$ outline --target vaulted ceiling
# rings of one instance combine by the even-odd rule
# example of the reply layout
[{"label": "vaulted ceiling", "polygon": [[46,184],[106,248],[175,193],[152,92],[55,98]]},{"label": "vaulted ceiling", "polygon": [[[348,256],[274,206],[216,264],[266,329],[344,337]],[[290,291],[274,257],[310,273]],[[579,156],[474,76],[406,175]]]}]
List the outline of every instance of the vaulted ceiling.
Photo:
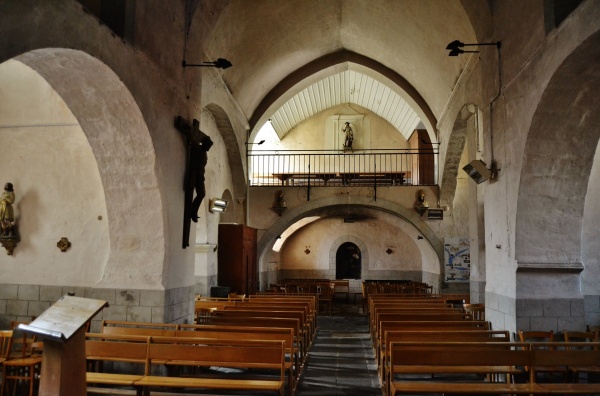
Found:
[{"label": "vaulted ceiling", "polygon": [[[470,22],[489,18],[488,1],[471,2],[458,0],[380,0],[364,1],[342,0],[254,0],[249,8],[247,0],[231,0],[226,2],[203,2],[192,24],[192,36],[195,29],[201,30],[203,48],[207,59],[222,57],[231,61],[235,67],[221,71],[223,79],[244,114],[250,120],[267,96],[284,81],[311,62],[339,51],[350,51],[387,68],[403,78],[421,97],[435,118],[439,119],[468,60],[468,56],[450,58],[445,48],[448,43],[456,39],[466,42],[475,42],[478,28]],[[346,101],[359,104],[381,115],[403,132],[415,123],[414,115],[403,116],[404,104],[390,92],[396,88],[382,86],[369,77],[342,70],[316,79],[314,70],[311,75],[300,75],[296,81],[291,81],[285,92],[275,92],[281,97],[285,95],[287,105],[271,108],[262,121],[273,118],[279,134],[285,134],[297,121],[328,104]],[[398,101],[397,111],[388,109],[394,107],[394,102],[387,102],[386,96]],[[360,79],[360,90],[354,89],[359,85],[343,83]],[[301,79],[312,79],[311,84],[300,84]]]},{"label": "vaulted ceiling", "polygon": [[286,133],[300,123],[321,111],[340,104],[349,103],[358,104],[385,119],[403,134],[406,140],[421,121],[417,113],[404,98],[385,84],[381,83],[374,78],[356,71],[347,70],[322,79],[312,84],[295,95],[285,103],[270,117],[273,127],[281,140]]}]

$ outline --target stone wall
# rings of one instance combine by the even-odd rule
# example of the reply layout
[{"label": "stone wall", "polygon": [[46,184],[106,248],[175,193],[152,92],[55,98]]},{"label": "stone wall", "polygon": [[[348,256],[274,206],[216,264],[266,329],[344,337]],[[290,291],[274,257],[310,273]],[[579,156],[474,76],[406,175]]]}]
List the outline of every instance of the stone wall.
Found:
[{"label": "stone wall", "polygon": [[194,287],[184,287],[166,290],[114,289],[103,289],[79,287],[61,286],[0,284],[0,329],[9,329],[11,320],[20,321],[28,321],[41,314],[60,298],[72,291],[76,296],[107,301],[110,305],[93,318],[92,322],[91,331],[99,331],[101,320],[113,320],[164,323],[193,323],[194,315]]}]

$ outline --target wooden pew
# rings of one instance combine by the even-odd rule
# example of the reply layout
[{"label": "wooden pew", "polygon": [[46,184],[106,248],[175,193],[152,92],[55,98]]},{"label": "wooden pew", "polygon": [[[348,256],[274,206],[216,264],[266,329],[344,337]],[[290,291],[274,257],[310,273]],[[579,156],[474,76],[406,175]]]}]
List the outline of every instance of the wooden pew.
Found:
[{"label": "wooden pew", "polygon": [[292,294],[268,293],[259,293],[257,294],[252,294],[248,297],[248,301],[259,301],[288,302],[296,301],[305,302],[309,302],[312,312],[319,313],[319,296],[315,293]]},{"label": "wooden pew", "polygon": [[245,321],[250,318],[261,318],[265,317],[270,318],[281,318],[298,319],[299,323],[300,331],[299,335],[302,339],[304,346],[304,353],[312,341],[312,337],[311,330],[306,320],[304,313],[305,312],[281,310],[255,310],[234,309],[230,310],[224,310],[220,311],[218,310],[213,313],[213,317],[224,317],[237,318],[237,320]]},{"label": "wooden pew", "polygon": [[373,311],[370,315],[370,323],[371,327],[376,327],[376,321],[379,314],[412,313],[425,313],[429,314],[446,313],[454,313],[463,314],[464,312],[462,309],[443,306],[437,306],[437,305],[430,307],[412,306],[408,305],[406,306],[380,306],[374,307]]},{"label": "wooden pew", "polygon": [[179,328],[179,324],[171,323],[138,322],[131,321],[111,320],[102,320],[100,327],[99,332],[106,334],[122,335],[153,336],[175,336],[176,332]]},{"label": "wooden pew", "polygon": [[299,319],[291,318],[256,317],[243,317],[243,321],[238,317],[214,316],[204,317],[203,325],[214,325],[227,326],[250,327],[277,328],[291,328],[294,332],[295,346],[299,349],[301,365],[302,363],[303,365],[306,358],[306,345],[303,339]]},{"label": "wooden pew", "polygon": [[182,325],[182,327],[177,333],[177,337],[199,337],[203,339],[217,339],[254,340],[284,341],[286,352],[291,358],[286,360],[286,371],[288,371],[288,379],[289,395],[293,395],[299,377],[300,369],[300,364],[298,350],[294,346],[294,337],[293,330],[289,328],[277,328],[226,326],[196,325]]},{"label": "wooden pew", "polygon": [[[390,345],[389,385],[390,395],[405,394],[498,394],[533,394],[546,392],[534,382],[523,383],[499,382],[491,382],[484,379],[486,375],[506,375],[508,380],[515,371],[515,367],[531,365],[532,359],[528,344],[520,343],[439,342],[395,342]],[[430,376],[444,374],[443,379],[434,379]],[[452,375],[460,375],[461,381],[452,380]],[[424,375],[433,379],[423,381]]]},{"label": "wooden pew", "polygon": [[[141,336],[137,337],[133,336],[112,336],[104,334],[98,334],[88,333],[86,336],[86,359],[88,363],[88,368],[86,374],[86,379],[88,386],[93,385],[105,385],[125,387],[130,387],[135,388],[134,383],[143,377],[146,358],[148,337]],[[136,363],[140,366],[139,373],[103,372],[104,362],[117,362]]]},{"label": "wooden pew", "polygon": [[[537,366],[546,369],[549,367],[556,367],[557,370],[561,367],[567,366],[567,369],[571,371],[571,378],[575,378],[573,374],[582,367],[600,367],[600,342],[568,342],[568,343],[556,342],[548,343],[544,342],[531,343],[532,359],[533,372]],[[581,394],[597,395],[600,394],[600,383],[589,383],[575,382],[567,383],[564,382],[560,383],[537,383],[548,394],[562,395]],[[534,381],[537,377],[534,373],[532,374]]]},{"label": "wooden pew", "polygon": [[385,331],[406,330],[414,331],[451,330],[491,330],[491,324],[487,321],[468,321],[464,320],[454,321],[384,321],[380,323],[379,331],[376,337],[373,341],[374,347],[377,350],[384,337]]},{"label": "wooden pew", "polygon": [[376,314],[375,323],[372,325],[371,330],[372,337],[376,337],[379,332],[380,323],[384,321],[446,321],[471,320],[471,316],[463,313],[436,313],[414,312],[409,312],[405,313],[390,313]]},{"label": "wooden pew", "polygon": [[[390,383],[391,395],[402,394],[434,394],[438,393],[451,394],[503,394],[592,395],[600,394],[600,383],[537,383],[536,378],[535,367],[570,366],[600,365],[600,343],[583,343],[588,349],[566,349],[564,343],[491,343],[469,342],[393,342],[390,346],[391,353],[390,362]],[[476,376],[484,374],[506,374],[508,379],[517,367],[532,367],[525,383],[494,382],[484,381]],[[438,374],[461,374],[461,382],[453,381],[447,377],[442,380],[423,380],[422,375],[432,376]],[[472,375],[473,381],[465,381],[466,374]],[[421,378],[407,377],[410,375],[422,376]]]},{"label": "wooden pew", "polygon": [[307,324],[307,328],[310,334],[309,339],[312,340],[316,334],[316,313],[312,311],[309,305],[305,302],[296,302],[280,303],[264,301],[265,302],[248,301],[235,303],[235,306],[227,307],[223,310],[244,310],[248,311],[253,310],[259,311],[263,310],[276,311],[298,311],[303,312],[304,316],[303,321]]},{"label": "wooden pew", "polygon": [[[397,342],[465,342],[469,341],[486,342],[510,342],[510,335],[508,331],[502,330],[497,331],[472,329],[470,330],[451,330],[441,327],[436,329],[418,330],[408,330],[385,331],[383,340],[377,354],[379,373],[383,385],[386,390],[385,394],[389,394],[390,374],[389,365],[390,367],[390,344]],[[519,373],[519,370],[512,373]]]},{"label": "wooden pew", "polygon": [[[229,343],[215,344],[199,343],[197,338],[188,338],[178,337],[173,339],[159,338],[155,339],[151,337],[148,344],[145,369],[145,374],[141,379],[134,381],[134,386],[143,387],[148,391],[153,388],[162,387],[226,390],[261,391],[271,391],[283,396],[285,380],[285,346],[283,341],[237,341],[233,344]],[[274,373],[272,378],[255,379],[251,378],[218,378],[151,375],[152,369],[157,360],[161,362],[165,360],[171,365],[177,366],[200,367],[209,367],[214,366],[231,368],[268,370]]]}]

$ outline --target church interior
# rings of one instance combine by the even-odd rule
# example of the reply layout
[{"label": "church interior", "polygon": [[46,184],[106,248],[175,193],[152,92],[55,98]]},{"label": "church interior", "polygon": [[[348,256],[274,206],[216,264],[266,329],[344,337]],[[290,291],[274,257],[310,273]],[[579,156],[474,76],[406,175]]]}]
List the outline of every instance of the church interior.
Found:
[{"label": "church interior", "polygon": [[0,209],[0,329],[38,317],[66,294],[105,301],[109,304],[92,319],[90,331],[98,331],[105,320],[182,324],[195,323],[197,298],[263,293],[295,280],[342,281],[351,306],[361,307],[366,282],[425,284],[434,295],[466,295],[471,303],[485,304],[485,318],[493,327],[516,335],[519,330],[580,331],[600,324],[600,155],[600,3],[596,0],[206,0],[6,0],[0,2],[0,182],[4,187]]}]

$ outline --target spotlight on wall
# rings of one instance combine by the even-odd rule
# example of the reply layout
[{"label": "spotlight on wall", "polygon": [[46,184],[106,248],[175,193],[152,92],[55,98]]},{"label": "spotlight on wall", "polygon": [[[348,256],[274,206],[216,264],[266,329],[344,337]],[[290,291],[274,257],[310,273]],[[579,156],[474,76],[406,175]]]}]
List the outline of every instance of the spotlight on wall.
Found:
[{"label": "spotlight on wall", "polygon": [[266,142],[264,141],[266,140],[262,140],[258,142],[246,142],[245,145],[261,145]]},{"label": "spotlight on wall", "polygon": [[220,213],[225,211],[228,205],[228,201],[222,199],[216,198],[210,200],[209,209],[210,212],[215,213],[215,212]]},{"label": "spotlight on wall", "polygon": [[501,43],[500,41],[493,43],[481,43],[467,44],[463,43],[458,40],[455,40],[447,45],[446,49],[450,51],[448,55],[451,56],[457,56],[464,53],[477,53],[480,51],[471,51],[460,49],[467,46],[480,46],[493,45],[500,49]]},{"label": "spotlight on wall", "polygon": [[493,164],[492,169],[488,169],[484,161],[478,160],[474,160],[462,168],[477,184],[479,184],[489,179],[494,179],[496,176],[496,172],[495,167]]},{"label": "spotlight on wall", "polygon": [[182,61],[182,65],[184,68],[187,67],[213,67],[217,68],[226,69],[232,66],[231,62],[227,60],[222,58],[219,58],[215,61],[207,61],[200,64],[189,64],[184,60]]}]

